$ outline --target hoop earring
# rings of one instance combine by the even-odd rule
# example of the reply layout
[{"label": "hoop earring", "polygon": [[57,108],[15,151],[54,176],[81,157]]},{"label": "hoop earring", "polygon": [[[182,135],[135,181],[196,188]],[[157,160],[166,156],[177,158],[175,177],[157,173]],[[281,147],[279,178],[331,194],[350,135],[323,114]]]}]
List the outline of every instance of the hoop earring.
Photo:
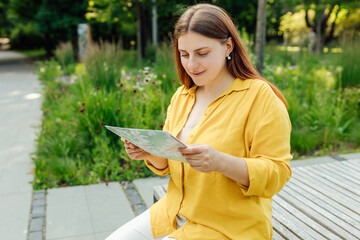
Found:
[{"label": "hoop earring", "polygon": [[228,54],[227,60],[231,60],[231,56],[229,55]]}]

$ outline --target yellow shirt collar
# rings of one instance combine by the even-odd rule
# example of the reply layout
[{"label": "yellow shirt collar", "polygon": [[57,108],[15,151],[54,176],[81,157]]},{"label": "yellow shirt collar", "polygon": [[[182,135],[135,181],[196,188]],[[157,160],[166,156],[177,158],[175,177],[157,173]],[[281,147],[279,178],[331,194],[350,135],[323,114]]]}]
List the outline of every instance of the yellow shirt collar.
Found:
[{"label": "yellow shirt collar", "polygon": [[[222,93],[219,97],[221,97],[229,94],[234,91],[240,91],[248,89],[250,85],[252,79],[245,79],[245,80],[238,78],[236,78],[232,83],[229,88]],[[189,89],[187,89],[184,87],[181,93],[182,95],[186,95],[189,94],[194,96],[197,88],[198,86],[195,85]]]}]

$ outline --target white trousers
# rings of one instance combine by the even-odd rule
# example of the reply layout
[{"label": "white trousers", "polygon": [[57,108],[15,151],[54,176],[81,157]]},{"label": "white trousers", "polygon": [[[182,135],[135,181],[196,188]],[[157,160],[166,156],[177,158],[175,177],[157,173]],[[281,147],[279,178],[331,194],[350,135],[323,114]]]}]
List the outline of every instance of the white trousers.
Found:
[{"label": "white trousers", "polygon": [[[106,240],[161,240],[174,239],[172,238],[168,238],[169,235],[164,236],[156,238],[153,238],[151,229],[150,220],[150,211],[149,209],[144,212],[133,219],[124,225],[119,228],[108,237],[107,236]],[[178,228],[182,225],[186,223],[186,218],[181,216],[177,218]]]}]

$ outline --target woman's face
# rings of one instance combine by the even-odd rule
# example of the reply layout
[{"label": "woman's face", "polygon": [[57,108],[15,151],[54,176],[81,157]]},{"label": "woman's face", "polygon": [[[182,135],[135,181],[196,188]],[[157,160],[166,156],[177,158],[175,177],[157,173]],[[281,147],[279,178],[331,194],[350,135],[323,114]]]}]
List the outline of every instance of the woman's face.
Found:
[{"label": "woman's face", "polygon": [[227,74],[226,62],[226,58],[230,52],[229,47],[227,43],[223,44],[219,40],[206,37],[200,34],[194,32],[190,32],[183,35],[178,38],[178,47],[180,54],[182,66],[183,66],[187,73],[192,79],[197,86],[203,86],[210,85],[214,84]]}]

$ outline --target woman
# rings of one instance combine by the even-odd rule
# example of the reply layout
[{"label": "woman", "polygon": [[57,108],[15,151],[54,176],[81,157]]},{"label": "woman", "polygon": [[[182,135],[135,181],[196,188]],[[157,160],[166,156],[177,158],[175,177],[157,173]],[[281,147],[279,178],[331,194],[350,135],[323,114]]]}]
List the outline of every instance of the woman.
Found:
[{"label": "woman", "polygon": [[124,140],[124,144],[129,157],[136,160],[144,159],[147,166],[158,175],[171,174],[166,196],[160,200],[147,211],[114,232],[108,239],[227,239],[272,239],[272,219],[271,197],[282,189],[291,176],[290,162],[290,136],[291,126],[286,108],[286,101],[279,91],[259,75],[251,64],[231,19],[221,8],[207,4],[199,4],[191,7],[182,15],[176,24],[174,38],[177,68],[180,81],[184,85],[176,91],[169,105],[164,129],[186,143],[187,147],[179,150],[190,164],[186,164],[152,155]]}]

